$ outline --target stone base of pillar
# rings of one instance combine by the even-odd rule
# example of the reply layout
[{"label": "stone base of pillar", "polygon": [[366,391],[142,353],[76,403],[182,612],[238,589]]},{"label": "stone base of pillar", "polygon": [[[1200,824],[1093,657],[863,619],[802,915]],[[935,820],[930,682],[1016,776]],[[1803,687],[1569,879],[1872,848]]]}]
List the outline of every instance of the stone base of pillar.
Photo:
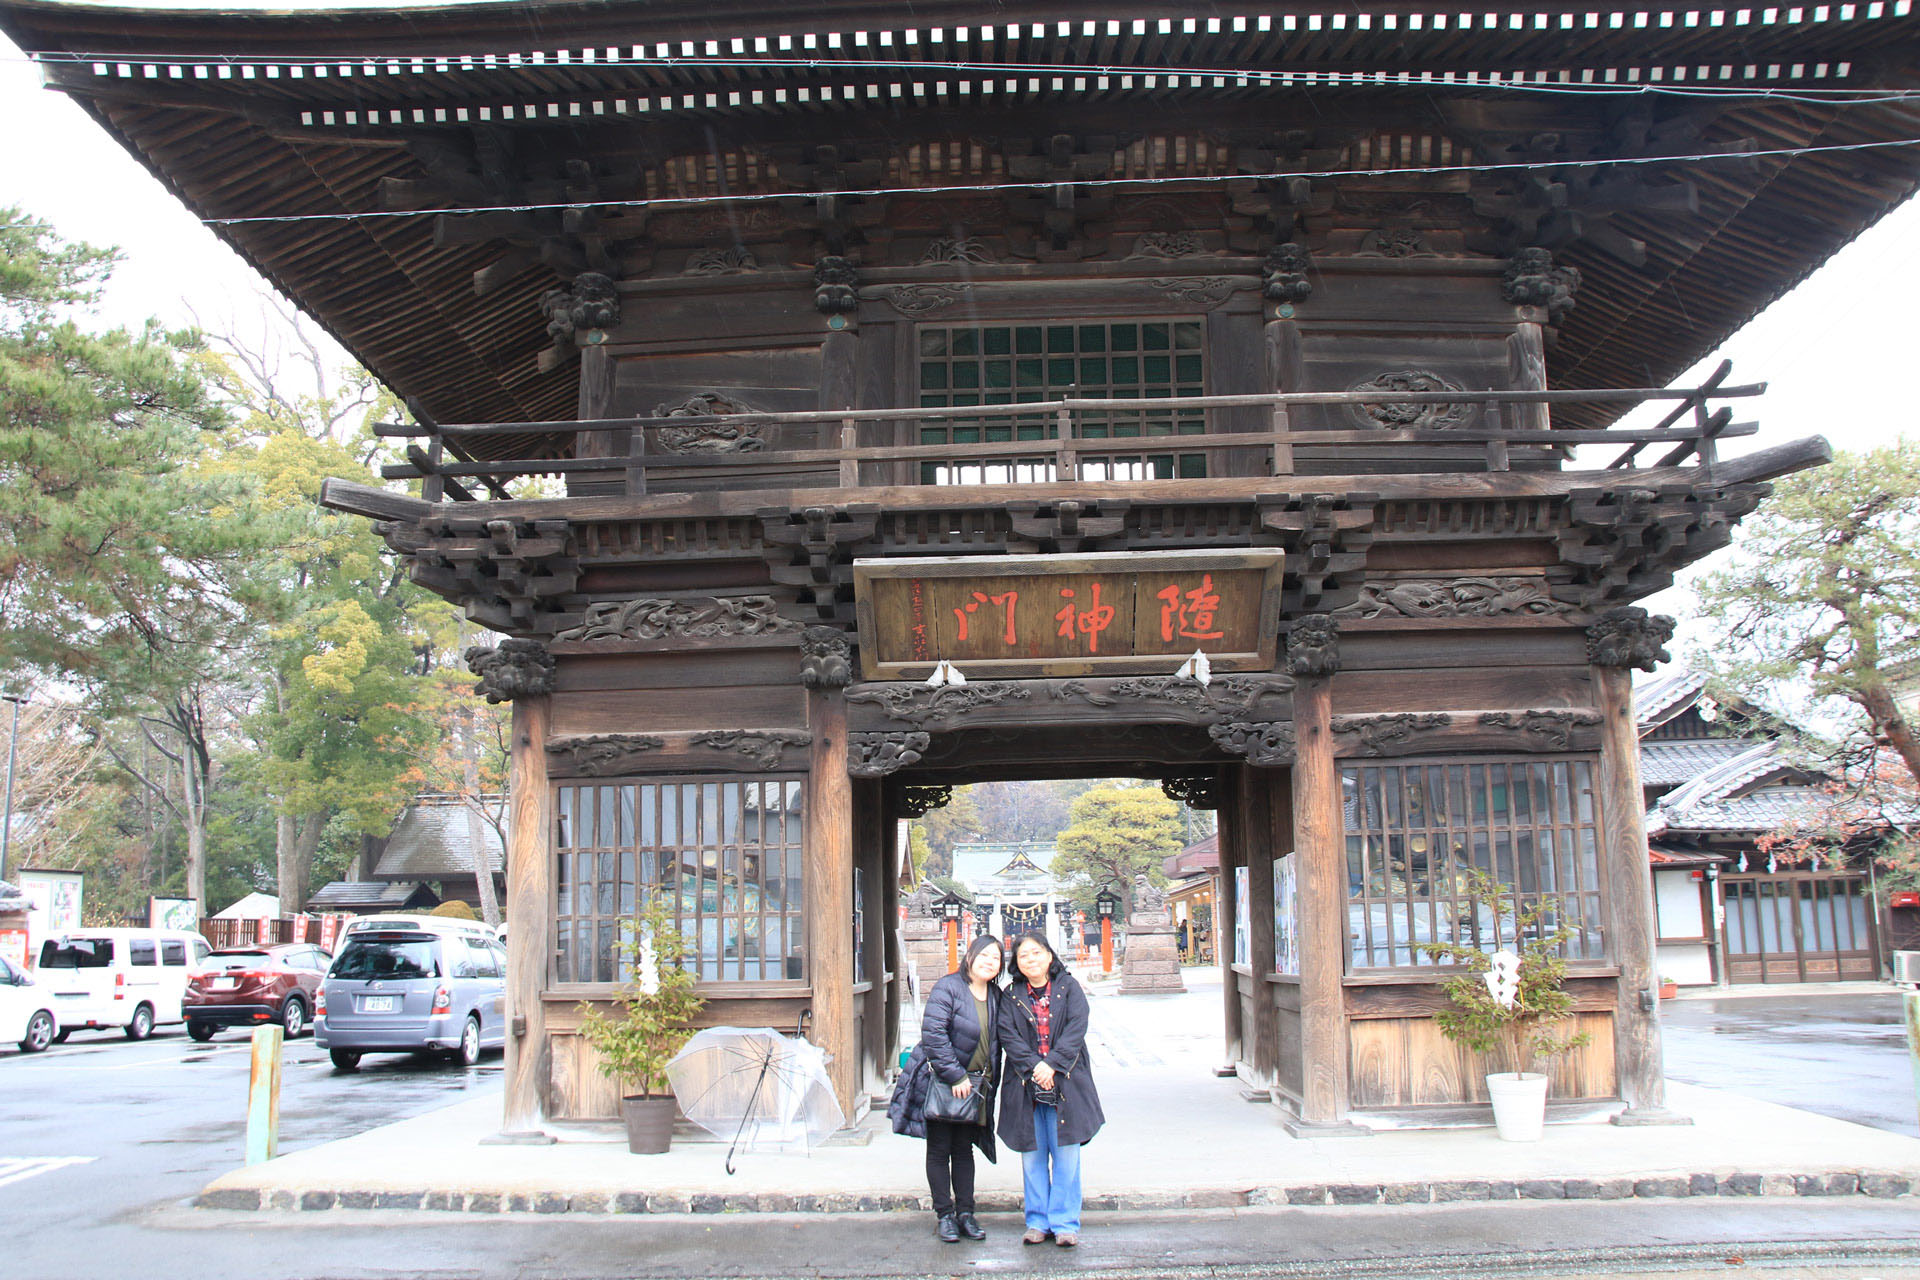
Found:
[{"label": "stone base of pillar", "polygon": [[515,1130],[501,1132],[479,1139],[479,1145],[526,1146],[554,1145],[558,1140],[553,1136],[540,1130]]},{"label": "stone base of pillar", "polygon": [[1310,1122],[1289,1114],[1283,1114],[1280,1120],[1280,1127],[1292,1138],[1310,1138],[1336,1136],[1373,1136],[1375,1131],[1368,1127],[1345,1121],[1323,1122]]},{"label": "stone base of pillar", "polygon": [[1694,1124],[1693,1118],[1669,1110],[1664,1107],[1631,1107],[1610,1117],[1610,1124],[1625,1127],[1677,1126],[1690,1126]]},{"label": "stone base of pillar", "polygon": [[1122,994],[1156,994],[1185,992],[1184,982],[1180,971],[1177,934],[1170,922],[1163,918],[1143,920],[1137,917],[1129,925],[1120,989]]}]

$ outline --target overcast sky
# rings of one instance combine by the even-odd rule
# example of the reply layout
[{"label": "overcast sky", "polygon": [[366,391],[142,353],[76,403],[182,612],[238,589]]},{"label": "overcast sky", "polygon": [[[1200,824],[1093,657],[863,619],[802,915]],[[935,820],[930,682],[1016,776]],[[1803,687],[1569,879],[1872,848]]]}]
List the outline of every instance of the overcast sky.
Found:
[{"label": "overcast sky", "polygon": [[[66,98],[40,88],[38,73],[10,43],[0,41],[0,199],[0,206],[15,205],[53,224],[64,237],[119,247],[127,256],[107,296],[103,319],[113,323],[136,323],[149,316],[246,332],[262,323],[264,283]],[[1760,420],[1760,436],[1728,445],[1729,455],[1813,434],[1825,434],[1837,449],[1866,449],[1915,431],[1915,396],[1887,389],[1912,374],[1917,352],[1913,300],[1920,295],[1920,203],[1909,201],[1676,382],[1693,383],[1723,357],[1733,359],[1735,382],[1766,381],[1768,395],[1736,406],[1736,416]],[[261,7],[227,0],[223,8]]]}]

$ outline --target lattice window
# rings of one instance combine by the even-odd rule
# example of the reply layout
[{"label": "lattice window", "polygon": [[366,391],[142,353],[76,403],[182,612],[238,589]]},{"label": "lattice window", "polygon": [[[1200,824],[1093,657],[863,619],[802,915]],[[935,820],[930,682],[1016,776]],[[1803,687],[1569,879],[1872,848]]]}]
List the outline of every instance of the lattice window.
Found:
[{"label": "lattice window", "polygon": [[[1203,324],[1196,318],[1142,322],[923,326],[919,331],[920,406],[957,408],[1025,403],[1067,398],[1174,399],[1205,394]],[[1205,413],[1171,404],[1166,408],[1075,413],[1075,435],[1091,440],[1204,434]],[[1027,416],[951,419],[921,424],[921,444],[999,443],[1058,438],[1058,420],[1051,412]],[[923,462],[922,483],[1042,483],[1056,478],[1052,458],[1038,454],[1032,458],[999,458],[983,463]],[[1079,478],[1088,480],[1198,478],[1205,476],[1204,454],[1143,454],[1083,458]]]},{"label": "lattice window", "polygon": [[1419,948],[1427,942],[1457,942],[1490,951],[1514,944],[1512,936],[1498,937],[1489,911],[1474,908],[1465,896],[1465,869],[1475,866],[1511,888],[1521,905],[1546,899],[1556,904],[1548,928],[1566,924],[1572,932],[1563,952],[1570,961],[1598,961],[1605,956],[1604,897],[1599,863],[1593,761],[1585,758],[1533,759],[1345,766],[1342,775],[1348,886],[1349,961],[1353,970],[1435,965]]},{"label": "lattice window", "polygon": [[802,878],[803,784],[796,778],[743,781],[728,778],[562,784],[555,789],[556,819],[555,982],[610,984],[628,976],[615,948],[621,920],[633,916],[654,893],[664,894],[693,950],[702,982],[772,982],[805,980]]}]

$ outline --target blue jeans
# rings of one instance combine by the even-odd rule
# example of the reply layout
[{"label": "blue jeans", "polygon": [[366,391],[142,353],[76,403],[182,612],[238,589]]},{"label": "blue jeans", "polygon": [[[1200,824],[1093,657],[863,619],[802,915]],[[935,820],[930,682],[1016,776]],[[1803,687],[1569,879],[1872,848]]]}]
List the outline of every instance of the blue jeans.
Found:
[{"label": "blue jeans", "polygon": [[1080,1144],[1059,1144],[1057,1107],[1036,1103],[1033,1108],[1036,1149],[1023,1154],[1025,1226],[1057,1234],[1080,1231],[1082,1193]]}]

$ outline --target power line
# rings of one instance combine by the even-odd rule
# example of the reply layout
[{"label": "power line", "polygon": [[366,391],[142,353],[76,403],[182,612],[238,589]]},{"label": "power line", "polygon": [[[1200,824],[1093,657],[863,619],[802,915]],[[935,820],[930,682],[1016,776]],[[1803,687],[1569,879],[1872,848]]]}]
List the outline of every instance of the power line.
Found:
[{"label": "power line", "polygon": [[579,209],[670,209],[817,199],[823,196],[858,198],[1046,190],[1068,188],[1084,190],[1201,185],[1301,179],[1544,171],[1624,165],[1648,165],[1759,159],[1868,151],[1920,145],[1920,137],[1857,143],[1678,155],[1426,166],[1397,168],[1367,168],[1098,179],[1071,179],[900,187],[876,187],[819,192],[763,192],[694,197],[661,197],[563,202],[538,202],[294,215],[264,215],[201,219],[206,226],[222,226],[383,219],[507,212],[554,212]]}]

